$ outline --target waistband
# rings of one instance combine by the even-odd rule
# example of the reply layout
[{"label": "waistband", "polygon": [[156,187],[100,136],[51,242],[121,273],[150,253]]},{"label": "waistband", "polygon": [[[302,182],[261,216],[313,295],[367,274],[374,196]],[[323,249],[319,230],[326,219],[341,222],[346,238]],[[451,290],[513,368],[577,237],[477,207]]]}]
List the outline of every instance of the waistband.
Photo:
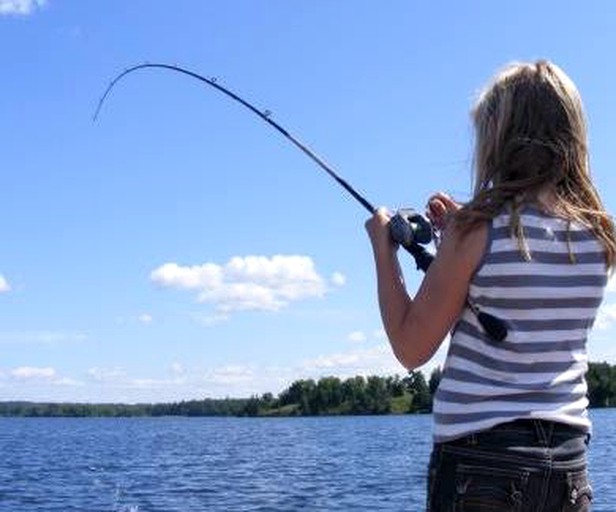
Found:
[{"label": "waistband", "polygon": [[434,445],[433,453],[484,459],[507,461],[515,465],[523,464],[530,468],[544,468],[548,466],[558,469],[568,470],[585,468],[587,464],[587,451],[590,434],[584,430],[564,423],[534,419],[520,419],[498,425],[488,430],[470,434],[461,438]]},{"label": "waistband", "polygon": [[583,435],[587,435],[588,433],[585,429],[565,423],[539,419],[518,419],[513,421],[497,425],[489,430],[496,431],[506,431],[510,430],[523,431],[530,431],[534,432],[543,430],[544,431],[550,431],[554,433],[576,436]]},{"label": "waistband", "polygon": [[585,429],[564,423],[547,420],[535,419],[519,419],[499,424],[487,430],[469,434],[463,437],[442,444],[453,446],[474,446],[480,444],[521,444],[550,446],[573,440],[581,440],[587,445],[590,440],[590,433]]}]

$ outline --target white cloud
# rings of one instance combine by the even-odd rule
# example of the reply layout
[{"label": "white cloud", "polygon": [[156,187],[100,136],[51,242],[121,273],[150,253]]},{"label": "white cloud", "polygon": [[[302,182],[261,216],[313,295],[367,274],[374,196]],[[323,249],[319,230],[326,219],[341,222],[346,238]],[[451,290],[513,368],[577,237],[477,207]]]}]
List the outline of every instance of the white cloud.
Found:
[{"label": "white cloud", "polygon": [[6,279],[1,273],[0,275],[0,293],[5,293],[11,291],[11,287],[7,280]]},{"label": "white cloud", "polygon": [[70,394],[65,396],[71,396],[75,389],[84,387],[84,383],[72,378],[59,375],[55,368],[51,367],[21,366],[0,373],[0,388],[4,389],[0,399],[11,400],[59,401],[59,393],[62,394],[65,389]]},{"label": "white cloud", "polygon": [[[191,266],[181,266],[176,263],[166,263],[151,272],[150,279],[159,286],[197,292],[198,302],[214,304],[218,313],[227,314],[234,311],[277,311],[287,306],[292,302],[310,298],[323,297],[328,290],[327,283],[317,272],[311,257],[295,255],[275,255],[270,258],[263,256],[232,257],[224,266],[209,262],[201,265]],[[343,284],[343,276],[337,273],[331,280],[339,285]]]},{"label": "white cloud", "polygon": [[366,335],[361,331],[352,331],[347,337],[348,341],[355,343],[361,343],[366,341],[367,339]]},{"label": "white cloud", "polygon": [[387,336],[385,330],[381,328],[381,329],[374,330],[372,334],[375,339],[380,340],[387,340]]},{"label": "white cloud", "polygon": [[388,343],[366,349],[356,350],[320,356],[303,362],[302,367],[304,371],[317,377],[325,374],[338,376],[342,378],[357,375],[390,374],[405,372],[405,370],[395,358]]},{"label": "white cloud", "polygon": [[171,372],[175,375],[180,375],[184,374],[184,368],[182,364],[178,362],[173,362],[170,366]]},{"label": "white cloud", "polygon": [[0,0],[0,15],[11,14],[27,15],[32,13],[36,9],[46,5],[46,0]]},{"label": "white cloud", "polygon": [[[405,375],[405,370],[395,358],[388,343],[382,343],[376,346],[321,355],[302,361],[267,364],[232,362],[217,367],[201,368],[186,368],[178,361],[170,361],[167,368],[162,374],[135,375],[121,367],[92,367],[87,372],[88,378],[79,381],[67,376],[58,375],[55,369],[47,367],[38,368],[25,366],[13,369],[0,370],[0,399],[18,399],[40,401],[70,401],[135,403],[144,402],[168,402],[211,397],[246,397],[270,392],[276,395],[296,380],[311,378],[315,380],[325,376],[335,376],[344,379],[358,375]],[[429,376],[429,368],[421,368],[425,376]]]},{"label": "white cloud", "polygon": [[[323,355],[304,361],[299,368],[293,370],[293,380],[297,379],[298,374],[316,378],[326,375],[333,375],[343,379],[357,375],[385,375],[406,374],[407,371],[396,358],[388,341],[367,348],[353,349],[348,351]],[[427,378],[435,367],[443,365],[449,345],[450,339],[448,335],[444,341],[428,363],[417,369]],[[385,337],[384,331],[378,330],[372,333],[377,340]]]},{"label": "white cloud", "polygon": [[[170,402],[202,398],[245,397],[271,392],[276,395],[299,379],[317,379],[327,376],[336,376],[341,379],[362,375],[403,375],[407,372],[396,359],[388,342],[382,339],[374,343],[384,333],[379,329],[372,331],[356,331],[349,333],[349,337],[358,340],[362,338],[373,343],[348,346],[348,350],[319,354],[306,358],[287,358],[267,364],[250,361],[230,360],[219,366],[202,366],[193,361],[188,368],[178,359],[171,359],[161,371],[144,374],[134,374],[132,370],[121,366],[91,367],[82,378],[69,375],[61,375],[52,367],[23,366],[18,368],[0,368],[0,399],[15,400],[109,402],[135,403],[144,402]],[[427,379],[432,368],[442,362],[446,349],[445,343],[431,362],[420,369]]]},{"label": "white cloud", "polygon": [[363,331],[359,330],[354,331],[348,334],[346,339],[350,342],[355,343],[361,343],[365,342],[369,340],[380,342],[387,341],[387,337],[385,331],[382,329],[374,329],[371,333],[367,333]]},{"label": "white cloud", "polygon": [[175,263],[166,263],[151,272],[150,277],[152,281],[161,286],[183,289],[200,289],[219,286],[222,281],[222,268],[216,264],[208,263],[198,266],[182,267]]},{"label": "white cloud", "polygon": [[335,286],[344,286],[346,283],[346,276],[339,272],[334,272],[331,277],[330,280]]},{"label": "white cloud", "polygon": [[616,323],[616,303],[609,304],[605,304],[600,307],[597,314],[595,325],[598,329],[604,330],[609,328]]},{"label": "white cloud", "polygon": [[[130,375],[124,368],[118,367],[106,368],[94,367],[89,369],[87,373],[91,380],[95,382],[108,392],[113,389],[115,393],[119,390],[124,391],[132,391],[136,390],[147,391],[172,391],[188,381],[184,376],[185,372],[181,364],[175,362],[170,365],[171,374],[173,374],[172,378],[164,377],[135,377]],[[143,399],[153,401],[161,401],[160,396],[156,393]],[[100,397],[95,400],[101,401]]]},{"label": "white cloud", "polygon": [[147,325],[153,322],[153,318],[150,314],[146,313],[142,313],[142,314],[138,316],[138,321],[143,324]]},{"label": "white cloud", "polygon": [[72,387],[79,386],[84,386],[84,383],[82,382],[69,377],[59,377],[52,382],[55,384],[61,386],[68,386]]},{"label": "white cloud", "polygon": [[98,382],[116,382],[122,379],[126,376],[125,370],[119,367],[109,368],[103,368],[93,367],[88,370],[87,373],[90,378]]},{"label": "white cloud", "polygon": [[206,383],[228,385],[242,384],[253,380],[255,376],[254,368],[239,364],[237,365],[228,365],[213,369],[205,375],[204,380]]},{"label": "white cloud", "polygon": [[41,367],[21,366],[23,367],[18,367],[11,370],[10,375],[15,378],[27,380],[32,379],[51,379],[56,378],[57,374],[55,369],[51,367]]}]

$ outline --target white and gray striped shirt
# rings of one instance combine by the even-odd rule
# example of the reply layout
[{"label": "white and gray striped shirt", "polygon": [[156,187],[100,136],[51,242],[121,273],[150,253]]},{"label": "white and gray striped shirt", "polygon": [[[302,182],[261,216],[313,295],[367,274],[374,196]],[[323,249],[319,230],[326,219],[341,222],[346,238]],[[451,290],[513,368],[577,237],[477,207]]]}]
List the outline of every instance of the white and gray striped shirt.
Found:
[{"label": "white and gray striped shirt", "polygon": [[[586,341],[602,299],[607,279],[607,272],[603,247],[588,228],[572,221],[567,235],[567,221],[544,213],[532,206],[524,206],[519,214],[532,260],[525,261],[516,239],[511,236],[509,213],[503,213],[492,220],[484,257],[470,283],[469,298],[484,311],[506,320],[509,330],[506,339],[501,342],[492,341],[482,330],[474,315],[467,306],[454,330],[445,363],[442,378],[434,399],[434,442],[444,442],[506,422],[521,418],[545,419],[574,425],[586,431],[590,431],[590,422],[587,416],[587,388],[585,377],[587,366]],[[575,264],[570,260],[570,252],[575,255]]]}]

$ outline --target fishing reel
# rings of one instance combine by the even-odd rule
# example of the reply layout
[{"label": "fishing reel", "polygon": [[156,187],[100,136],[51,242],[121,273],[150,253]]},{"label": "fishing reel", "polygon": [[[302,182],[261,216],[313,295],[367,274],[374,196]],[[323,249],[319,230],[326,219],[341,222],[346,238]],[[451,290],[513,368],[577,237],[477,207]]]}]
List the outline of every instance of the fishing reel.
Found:
[{"label": "fishing reel", "polygon": [[390,231],[392,240],[408,250],[415,244],[427,245],[433,240],[433,229],[431,224],[428,219],[411,208],[404,208],[399,210],[390,220]]},{"label": "fishing reel", "polygon": [[404,208],[399,210],[390,220],[389,224],[390,228],[390,235],[393,241],[401,246],[412,255],[415,261],[417,268],[425,272],[428,268],[435,257],[422,246],[428,244],[432,241],[434,232],[431,223],[422,215],[412,208]]}]

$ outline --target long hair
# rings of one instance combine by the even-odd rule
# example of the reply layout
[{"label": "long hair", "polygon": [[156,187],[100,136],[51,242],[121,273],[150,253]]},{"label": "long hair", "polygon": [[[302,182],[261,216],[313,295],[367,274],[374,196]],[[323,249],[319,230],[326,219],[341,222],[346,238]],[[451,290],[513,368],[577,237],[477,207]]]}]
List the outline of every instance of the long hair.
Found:
[{"label": "long hair", "polygon": [[476,136],[474,157],[475,177],[473,198],[456,215],[456,223],[463,233],[467,233],[480,223],[496,216],[507,206],[511,212],[511,230],[526,258],[530,259],[519,217],[520,208],[524,203],[536,201],[542,191],[550,191],[555,201],[554,212],[570,221],[578,221],[589,227],[605,248],[607,266],[612,268],[616,262],[616,230],[613,221],[605,210],[590,175],[586,122],[580,94],[571,79],[556,65],[543,59],[533,63],[512,63],[499,72],[480,95],[471,113]]}]

